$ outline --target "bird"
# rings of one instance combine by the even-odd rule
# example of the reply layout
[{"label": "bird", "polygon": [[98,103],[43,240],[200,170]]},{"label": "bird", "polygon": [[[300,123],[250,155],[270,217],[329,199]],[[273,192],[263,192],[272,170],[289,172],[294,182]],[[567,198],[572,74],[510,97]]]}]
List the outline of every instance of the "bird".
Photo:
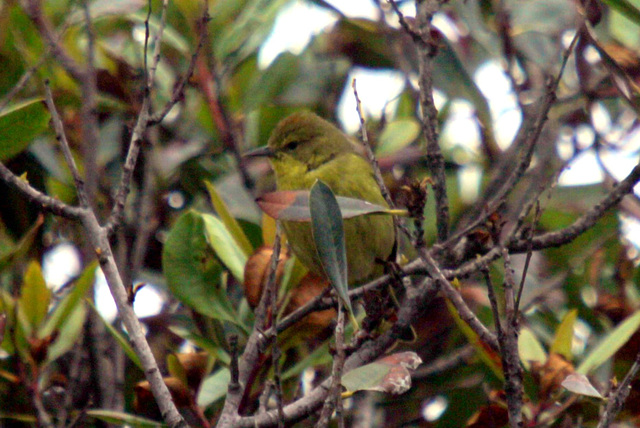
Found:
[{"label": "bird", "polygon": [[[273,130],[266,146],[250,151],[249,156],[263,156],[268,158],[275,173],[277,191],[309,190],[318,179],[329,186],[335,195],[362,200],[388,208],[387,203],[375,178],[373,168],[356,143],[330,122],[307,110],[303,110],[292,114],[281,120]],[[384,263],[394,257],[396,237],[392,215],[377,213],[344,219],[344,227],[348,280],[350,286],[361,284],[384,273]],[[282,221],[282,226],[293,254],[314,274],[326,277],[314,243],[311,222]]]}]

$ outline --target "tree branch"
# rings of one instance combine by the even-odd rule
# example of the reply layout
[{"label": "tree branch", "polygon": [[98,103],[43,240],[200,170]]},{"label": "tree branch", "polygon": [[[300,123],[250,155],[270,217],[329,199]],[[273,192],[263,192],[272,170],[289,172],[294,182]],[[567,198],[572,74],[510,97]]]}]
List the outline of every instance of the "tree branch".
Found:
[{"label": "tree branch", "polygon": [[[145,132],[148,127],[150,119],[151,99],[151,94],[154,84],[155,74],[160,57],[160,50],[162,37],[166,23],[166,17],[168,0],[163,0],[163,4],[160,23],[158,30],[153,39],[154,49],[151,65],[145,74],[145,85],[142,105],[135,125],[132,132],[127,155],[123,168],[120,181],[116,195],[114,199],[114,205],[106,225],[109,236],[120,226],[124,218],[124,209],[127,197],[130,191],[131,181]],[[147,48],[148,37],[146,37],[144,55],[146,67],[147,61]]]},{"label": "tree branch", "polygon": [[446,241],[449,235],[449,204],[446,189],[445,161],[440,148],[437,126],[437,110],[433,98],[433,86],[434,58],[437,53],[436,42],[431,35],[435,31],[431,23],[433,16],[439,8],[438,0],[418,0],[416,4],[416,14],[417,32],[420,36],[417,47],[419,62],[419,70],[420,104],[422,115],[422,128],[426,141],[426,162],[432,178],[436,207],[436,222],[439,242]]}]

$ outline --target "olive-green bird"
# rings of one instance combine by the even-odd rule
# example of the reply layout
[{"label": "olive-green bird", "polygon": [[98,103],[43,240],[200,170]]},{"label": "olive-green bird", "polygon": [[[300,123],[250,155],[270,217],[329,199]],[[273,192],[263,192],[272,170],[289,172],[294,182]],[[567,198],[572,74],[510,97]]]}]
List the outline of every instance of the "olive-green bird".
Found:
[{"label": "olive-green bird", "polygon": [[[375,179],[373,170],[368,160],[364,158],[355,143],[331,123],[308,111],[301,111],[286,117],[275,128],[266,147],[250,152],[251,156],[268,156],[275,173],[278,190],[309,190],[318,178],[330,187],[335,195],[364,200],[381,206],[388,207]],[[383,273],[382,262],[388,260],[394,251],[395,231],[392,216],[385,214],[371,214],[344,219],[344,224],[349,284],[360,284]],[[293,252],[306,267],[314,273],[324,276],[324,271],[315,247],[311,223],[303,222],[282,221],[283,227]]]}]

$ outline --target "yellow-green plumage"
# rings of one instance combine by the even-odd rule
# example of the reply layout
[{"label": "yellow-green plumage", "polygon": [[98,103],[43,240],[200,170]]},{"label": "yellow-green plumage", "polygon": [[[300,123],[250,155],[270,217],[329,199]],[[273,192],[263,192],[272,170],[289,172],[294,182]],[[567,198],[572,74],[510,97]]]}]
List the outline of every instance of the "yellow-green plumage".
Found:
[{"label": "yellow-green plumage", "polygon": [[[376,181],[371,165],[359,153],[356,146],[335,126],[310,112],[297,112],[280,121],[268,141],[269,155],[276,177],[278,190],[309,190],[318,178],[328,185],[336,195],[364,200],[387,207]],[[383,214],[372,214],[343,220],[347,255],[349,283],[356,284],[382,273],[380,262],[388,259],[393,251],[395,234],[392,216]],[[307,223],[284,221],[283,227],[294,254],[314,273],[324,275],[313,241],[311,225]]]}]

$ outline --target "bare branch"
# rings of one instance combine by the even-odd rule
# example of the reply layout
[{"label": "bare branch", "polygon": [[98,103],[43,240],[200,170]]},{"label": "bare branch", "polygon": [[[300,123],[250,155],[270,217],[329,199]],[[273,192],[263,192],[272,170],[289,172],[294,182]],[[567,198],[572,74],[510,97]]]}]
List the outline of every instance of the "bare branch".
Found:
[{"label": "bare branch", "polygon": [[37,28],[39,33],[45,40],[48,45],[52,55],[75,80],[82,82],[85,77],[85,70],[71,57],[60,43],[59,38],[54,29],[50,21],[43,14],[41,2],[37,0],[27,0],[25,7],[25,11]]},{"label": "bare branch", "polygon": [[515,307],[515,297],[514,292],[515,284],[514,273],[511,264],[511,260],[508,251],[503,247],[502,254],[504,261],[504,287],[505,309],[505,320],[504,327],[498,334],[498,341],[500,345],[500,352],[505,380],[505,390],[509,419],[509,423],[512,428],[520,428],[524,424],[522,415],[523,397],[523,376],[520,364],[520,359],[518,351],[518,340],[519,328],[517,314]]},{"label": "bare branch", "polygon": [[[154,48],[153,59],[148,71],[145,75],[145,87],[141,109],[139,114],[130,139],[129,148],[122,172],[119,186],[114,201],[114,206],[110,215],[106,226],[109,234],[113,233],[117,227],[119,227],[123,220],[125,203],[130,190],[131,181],[144,135],[150,121],[151,93],[154,82],[155,74],[160,57],[160,48],[165,25],[168,0],[163,0],[163,5],[160,23],[157,33],[153,37]],[[144,56],[146,65],[147,52],[146,49],[148,37],[145,37],[145,49]]]},{"label": "bare branch", "polygon": [[335,354],[333,362],[331,380],[330,390],[322,409],[320,417],[316,425],[317,428],[323,428],[328,426],[331,416],[341,399],[341,381],[343,368],[345,361],[344,333],[345,323],[344,309],[339,299],[338,308],[338,318],[335,330]]},{"label": "bare branch", "polygon": [[534,250],[560,246],[572,241],[590,228],[611,208],[618,204],[624,196],[632,192],[634,187],[640,180],[640,164],[638,164],[609,194],[569,226],[558,231],[549,232],[532,238],[530,244],[528,239],[515,241],[509,244],[510,251],[516,251],[520,252],[525,251],[530,247]]},{"label": "bare branch", "polygon": [[494,333],[490,332],[465,303],[457,289],[451,284],[440,269],[437,264],[428,251],[424,249],[418,249],[421,258],[429,274],[437,283],[443,293],[455,307],[461,319],[467,323],[481,339],[494,350],[499,350],[498,342]]},{"label": "bare branch", "polygon": [[6,108],[7,106],[15,96],[19,92],[24,88],[29,80],[42,65],[43,65],[47,58],[47,55],[43,55],[35,64],[27,69],[23,74],[18,81],[0,101],[0,112]]},{"label": "bare branch", "polygon": [[[238,362],[237,375],[237,382],[233,382],[233,390],[230,385],[218,423],[218,427],[236,427],[240,417],[238,413],[243,395],[246,389],[250,387],[247,383],[258,366],[260,355],[267,339],[262,332],[267,326],[267,315],[270,309],[271,293],[268,291],[262,293],[261,299],[255,311],[255,319],[252,332],[247,340],[243,354]],[[280,252],[280,226],[278,225],[276,232],[276,236],[271,257],[269,278],[263,290],[269,290],[275,286],[276,280],[277,265],[279,260]],[[274,299],[277,293],[274,293]]]},{"label": "bare branch", "polygon": [[598,424],[596,428],[608,428],[611,424],[619,412],[621,411],[628,396],[631,391],[631,383],[640,371],[640,350],[637,354],[633,364],[614,393],[609,395],[607,404]]},{"label": "bare branch", "polygon": [[59,200],[46,195],[33,187],[28,183],[27,178],[22,178],[18,177],[12,172],[2,163],[0,163],[0,178],[8,184],[12,186],[21,192],[39,206],[43,211],[50,212],[57,215],[71,219],[79,219],[84,213],[86,209],[68,205]]},{"label": "bare branch", "polygon": [[216,74],[216,70],[211,71],[207,64],[202,58],[198,58],[196,72],[196,77],[197,83],[207,102],[210,114],[222,141],[223,145],[232,155],[236,163],[244,185],[248,189],[254,189],[254,183],[245,166],[245,162],[242,156],[241,150],[242,146],[242,136],[237,127],[232,117],[227,111],[221,98],[220,87]]},{"label": "bare branch", "polygon": [[[517,165],[505,181],[505,173],[499,172],[494,179],[494,182],[489,184],[488,199],[486,203],[481,203],[484,212],[463,229],[451,236],[446,242],[437,244],[435,248],[440,249],[449,246],[486,221],[487,217],[495,211],[503,201],[505,196],[515,187],[529,167],[535,148],[547,119],[548,114],[556,99],[556,92],[564,72],[568,60],[580,36],[580,32],[577,32],[568,48],[564,51],[562,63],[557,76],[549,82],[545,96],[538,104],[536,113],[529,121],[524,121],[516,142],[514,142],[514,147],[522,147]],[[507,162],[504,167],[510,167],[511,162]],[[495,189],[496,184],[500,187]]]},{"label": "bare branch", "polygon": [[86,236],[96,255],[123,323],[129,333],[129,337],[145,371],[145,376],[149,383],[164,420],[171,427],[183,427],[187,425],[177,410],[167,387],[163,379],[145,336],[143,328],[129,303],[129,297],[115,262],[106,228],[100,226],[93,211],[85,211],[80,219],[87,232]]},{"label": "bare branch", "polygon": [[363,145],[368,159],[373,169],[375,179],[382,193],[382,195],[389,206],[393,208],[395,206],[391,198],[389,191],[386,186],[382,177],[379,165],[371,147],[371,143],[369,142],[364,115],[362,109],[362,104],[357,91],[356,83],[356,79],[352,79],[352,88],[356,103],[356,109],[359,119]]},{"label": "bare branch", "polygon": [[51,118],[56,134],[56,138],[60,144],[64,157],[73,177],[79,201],[84,208],[88,207],[88,202],[84,187],[84,183],[79,173],[65,133],[64,126],[55,105],[48,80],[45,81],[46,104],[51,114]]},{"label": "bare branch", "polygon": [[100,141],[99,134],[99,128],[97,116],[97,76],[95,68],[95,32],[90,13],[88,0],[83,0],[83,13],[87,35],[86,64],[82,79],[78,79],[82,89],[82,100],[80,114],[82,121],[83,155],[84,159],[85,179],[85,183],[82,189],[85,191],[85,199],[88,204],[92,204],[98,185],[97,157],[98,153],[97,147]]},{"label": "bare branch", "polygon": [[[418,287],[411,287],[407,290],[406,303],[402,305],[398,313],[398,320],[391,329],[372,341],[366,342],[353,354],[346,361],[344,367],[345,373],[372,361],[396,343],[397,337],[401,336],[422,311],[425,303],[436,295],[437,290],[432,279],[427,279]],[[321,406],[327,395],[330,387],[331,378],[329,378],[302,398],[284,407],[283,411],[285,415],[286,422],[292,422],[302,419]],[[274,410],[254,416],[235,419],[232,426],[229,420],[219,422],[219,427],[265,427],[276,426],[278,422],[278,412]]]},{"label": "bare branch", "polygon": [[433,27],[431,21],[433,16],[439,8],[438,0],[423,0],[416,2],[416,17],[417,31],[422,42],[416,44],[419,60],[419,70],[420,104],[422,115],[422,128],[426,141],[426,161],[432,180],[436,205],[436,222],[439,242],[446,241],[449,235],[449,205],[446,187],[445,162],[439,144],[437,125],[437,109],[434,102],[433,95],[434,58],[437,53],[436,43],[432,38]]},{"label": "bare branch", "polygon": [[154,125],[160,123],[182,97],[187,84],[193,75],[197,61],[197,60],[208,35],[207,29],[207,25],[210,19],[208,12],[208,4],[205,3],[204,11],[199,23],[199,29],[200,35],[198,44],[192,56],[188,69],[178,84],[174,89],[171,99],[167,102],[161,111],[152,116],[149,120],[149,125]]}]

